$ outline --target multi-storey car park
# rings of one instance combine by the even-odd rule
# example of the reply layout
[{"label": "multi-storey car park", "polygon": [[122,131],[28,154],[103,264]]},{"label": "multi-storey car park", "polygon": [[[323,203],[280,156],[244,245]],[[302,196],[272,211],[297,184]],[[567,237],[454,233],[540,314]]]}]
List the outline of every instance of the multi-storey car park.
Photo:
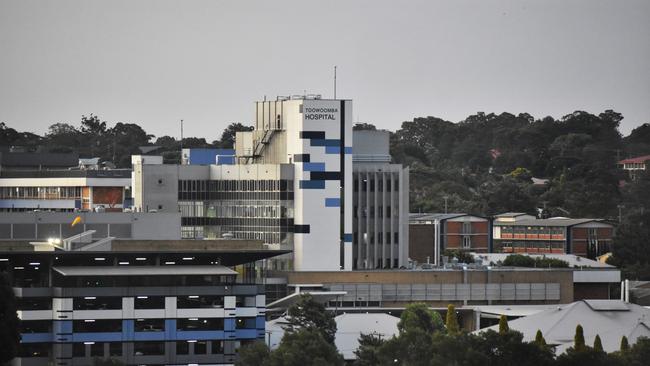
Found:
[{"label": "multi-storey car park", "polygon": [[17,297],[22,337],[19,357],[13,361],[20,365],[92,365],[94,358],[113,358],[130,365],[218,364],[235,362],[237,348],[243,344],[264,338],[265,320],[265,295],[260,273],[253,262],[287,252],[262,249],[261,242],[240,240],[190,241],[116,241],[98,244],[73,244],[65,250],[46,243],[4,243],[0,252],[0,272],[7,272]]}]

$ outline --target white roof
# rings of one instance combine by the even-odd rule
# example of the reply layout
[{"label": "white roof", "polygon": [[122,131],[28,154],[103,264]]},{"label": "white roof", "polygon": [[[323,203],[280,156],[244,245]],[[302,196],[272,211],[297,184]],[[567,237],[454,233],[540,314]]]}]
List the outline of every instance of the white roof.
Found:
[{"label": "white roof", "polygon": [[[650,337],[650,310],[638,305],[617,300],[584,300],[563,305],[515,320],[509,321],[509,327],[523,333],[525,342],[534,340],[537,330],[541,331],[548,344],[557,345],[556,350],[558,354],[562,353],[569,347],[573,346],[573,339],[576,327],[579,323],[583,327],[586,344],[593,345],[596,334],[600,336],[604,350],[609,353],[619,349],[622,336],[626,336],[631,344],[635,343],[637,338],[642,336]],[[489,329],[498,330],[498,325],[477,331],[480,332]]]},{"label": "white roof", "polygon": [[220,265],[179,265],[149,266],[121,265],[123,266],[81,266],[59,267],[53,267],[53,269],[64,276],[133,276],[146,275],[150,276],[163,275],[236,275],[237,272],[227,267]]},{"label": "white roof", "polygon": [[[382,339],[388,339],[398,333],[397,325],[400,319],[394,316],[382,313],[346,313],[334,317],[338,328],[335,337],[335,344],[339,352],[343,355],[345,360],[350,360],[357,359],[353,352],[359,347],[358,340],[361,333],[368,334],[373,333],[381,335]],[[266,322],[266,343],[270,345],[271,349],[277,348],[284,334],[284,327],[288,321],[285,316]]]}]

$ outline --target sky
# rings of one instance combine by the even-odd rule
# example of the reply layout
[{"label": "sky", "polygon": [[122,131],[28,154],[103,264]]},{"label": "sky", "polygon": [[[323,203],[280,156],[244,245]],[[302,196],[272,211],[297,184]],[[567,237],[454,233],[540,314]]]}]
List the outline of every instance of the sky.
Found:
[{"label": "sky", "polygon": [[416,117],[433,116],[457,122],[476,112],[527,112],[539,119],[548,115],[559,118],[578,109],[597,114],[611,108],[625,115],[620,128],[623,134],[650,120],[650,0],[566,0],[522,1],[495,0],[403,1],[325,1],[83,0],[0,0],[0,121],[19,130],[44,133],[51,124],[62,122],[79,125],[82,115],[96,114],[111,125],[117,122],[138,123],[150,134],[180,136],[179,121],[183,118],[185,136],[205,137],[209,141],[216,139],[230,122],[253,123],[255,100],[293,94],[320,94],[327,98],[333,97],[333,66],[337,65],[337,97],[354,100],[354,122],[367,122],[392,131]]}]

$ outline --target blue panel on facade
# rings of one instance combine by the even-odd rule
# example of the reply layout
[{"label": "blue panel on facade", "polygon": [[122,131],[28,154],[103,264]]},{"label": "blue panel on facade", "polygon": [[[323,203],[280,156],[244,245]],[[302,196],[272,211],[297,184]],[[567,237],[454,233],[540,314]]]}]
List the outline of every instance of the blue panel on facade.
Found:
[{"label": "blue panel on facade", "polygon": [[226,339],[224,331],[176,331],[176,340],[219,340]]},{"label": "blue panel on facade", "polygon": [[256,328],[259,330],[265,330],[266,321],[264,316],[257,316],[256,319]]},{"label": "blue panel on facade", "polygon": [[161,331],[157,331],[159,332],[134,332],[133,335],[133,340],[136,341],[154,341],[175,340],[170,338],[166,338],[166,333]]},{"label": "blue panel on facade", "polygon": [[310,145],[313,146],[340,146],[340,140],[338,139],[313,139],[311,140],[310,141]]},{"label": "blue panel on facade", "polygon": [[72,322],[71,320],[65,321],[55,321],[57,320],[53,321],[53,333],[56,334],[68,333],[72,333]]},{"label": "blue panel on facade", "polygon": [[324,189],[325,187],[325,181],[323,180],[300,180],[299,184],[299,188],[302,189]]},{"label": "blue panel on facade", "polygon": [[352,242],[353,240],[353,234],[349,233],[345,233],[347,234],[344,234],[344,242]]},{"label": "blue panel on facade", "polygon": [[224,330],[227,331],[234,331],[236,327],[235,319],[233,318],[224,318]]},{"label": "blue panel on facade", "polygon": [[306,163],[303,163],[303,171],[325,171],[325,163],[323,162],[310,162]]},{"label": "blue panel on facade", "polygon": [[352,154],[353,152],[353,148],[351,147],[347,147],[347,146],[343,149],[345,149],[344,152],[346,154]]},{"label": "blue panel on facade", "polygon": [[340,198],[325,198],[325,206],[328,207],[340,207]]},{"label": "blue panel on facade", "polygon": [[115,342],[119,341],[123,341],[123,334],[120,332],[86,332],[82,333],[73,333],[73,342],[108,342],[112,341]]},{"label": "blue panel on facade", "polygon": [[235,333],[237,339],[255,339],[258,337],[258,333],[257,329],[237,329]]},{"label": "blue panel on facade", "polygon": [[325,149],[326,154],[340,154],[340,146],[326,146],[326,151]]},{"label": "blue panel on facade", "polygon": [[33,343],[48,342],[52,342],[53,338],[51,333],[22,333],[21,336],[21,343]]}]

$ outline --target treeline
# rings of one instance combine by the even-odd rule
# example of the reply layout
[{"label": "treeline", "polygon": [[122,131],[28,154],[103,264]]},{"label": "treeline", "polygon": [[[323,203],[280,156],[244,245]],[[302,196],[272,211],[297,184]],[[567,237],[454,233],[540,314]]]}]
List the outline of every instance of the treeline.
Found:
[{"label": "treeline", "polygon": [[[538,214],[540,209],[547,216],[618,218],[618,205],[624,205],[627,212],[650,208],[650,194],[638,195],[648,188],[647,175],[642,183],[631,182],[628,176],[616,166],[617,160],[629,157],[650,154],[650,124],[645,124],[633,130],[629,136],[623,137],[618,129],[622,116],[614,111],[608,110],[598,115],[578,111],[557,120],[550,117],[536,119],[525,113],[516,116],[510,113],[494,114],[477,113],[458,123],[454,123],[433,117],[419,118],[404,123],[391,137],[391,152],[395,162],[407,165],[411,168],[411,212],[444,212],[446,200],[448,212],[466,212],[489,215],[510,211]],[[357,128],[373,128],[367,124]],[[534,184],[532,178],[542,179]]]},{"label": "treeline", "polygon": [[[42,152],[63,153],[76,152],[81,157],[88,158],[99,157],[106,165],[119,168],[131,168],[131,155],[141,154],[140,146],[160,146],[154,153],[162,155],[166,163],[180,163],[181,140],[170,136],[162,136],[157,138],[153,135],[149,134],[138,124],[118,122],[111,127],[97,116],[92,114],[88,116],[82,116],[81,121],[78,127],[68,123],[57,123],[50,126],[47,133],[42,136],[28,132],[20,132],[8,126],[4,123],[0,123],[0,147],[7,149],[11,147],[20,147],[32,152]],[[189,148],[232,148],[236,131],[250,131],[253,127],[245,126],[240,123],[231,123],[223,132],[220,139],[209,142],[204,138],[191,137],[183,138],[182,146]]]},{"label": "treeline", "polygon": [[[460,329],[454,305],[449,305],[444,324],[440,315],[423,303],[415,303],[407,306],[401,315],[396,336],[388,338],[380,334],[362,334],[359,340],[359,348],[355,351],[356,359],[353,364],[360,366],[395,365],[424,366],[474,366],[493,365],[516,366],[524,365],[539,366],[583,366],[628,365],[637,366],[646,365],[650,352],[650,338],[640,338],[631,347],[625,337],[621,338],[620,350],[610,353],[604,352],[600,336],[596,337],[593,345],[586,345],[582,327],[577,325],[573,345],[557,357],[552,346],[547,343],[539,330],[533,342],[524,342],[522,333],[509,329],[506,317],[500,319],[498,331],[488,330],[476,334],[468,333]],[[336,325],[332,314],[326,311],[324,306],[316,302],[308,295],[303,295],[300,300],[289,308],[285,334],[277,348],[271,351],[264,342],[257,342],[240,349],[237,366],[282,366],[343,365],[344,361],[334,344]]]}]

